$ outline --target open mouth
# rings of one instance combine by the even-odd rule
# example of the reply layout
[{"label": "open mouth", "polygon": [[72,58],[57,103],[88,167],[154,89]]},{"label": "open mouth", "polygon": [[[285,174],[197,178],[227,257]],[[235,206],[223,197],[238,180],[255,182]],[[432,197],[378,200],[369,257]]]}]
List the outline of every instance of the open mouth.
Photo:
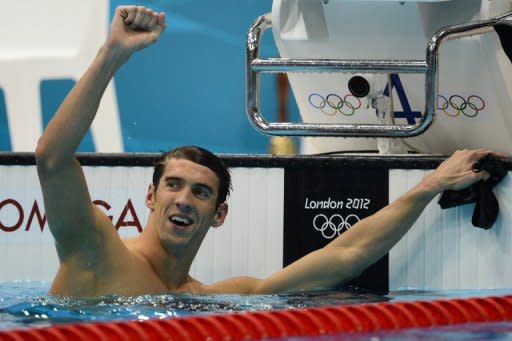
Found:
[{"label": "open mouth", "polygon": [[193,222],[194,221],[190,218],[186,216],[176,215],[172,215],[169,219],[172,223],[180,227],[186,227],[190,226]]}]

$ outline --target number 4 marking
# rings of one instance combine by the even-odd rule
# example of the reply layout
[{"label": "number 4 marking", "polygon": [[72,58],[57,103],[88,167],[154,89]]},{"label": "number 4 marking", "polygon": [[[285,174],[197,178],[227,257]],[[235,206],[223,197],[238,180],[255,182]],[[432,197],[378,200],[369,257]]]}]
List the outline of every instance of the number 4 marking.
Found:
[{"label": "number 4 marking", "polygon": [[[391,74],[391,89],[395,88],[397,94],[402,107],[403,111],[394,111],[394,118],[405,118],[408,124],[416,124],[415,118],[421,118],[421,112],[417,111],[412,111],[406,94],[399,76],[398,74]],[[388,97],[390,92],[387,85],[383,94]]]}]

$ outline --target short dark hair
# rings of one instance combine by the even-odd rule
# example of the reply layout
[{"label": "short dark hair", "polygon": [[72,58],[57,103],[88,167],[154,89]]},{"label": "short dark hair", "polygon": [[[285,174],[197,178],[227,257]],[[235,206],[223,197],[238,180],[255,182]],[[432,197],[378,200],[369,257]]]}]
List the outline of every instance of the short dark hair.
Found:
[{"label": "short dark hair", "polygon": [[225,202],[231,190],[231,176],[228,169],[220,158],[211,152],[203,148],[196,146],[182,146],[166,152],[163,152],[157,160],[154,166],[152,181],[156,191],[159,182],[164,172],[167,161],[171,159],[185,159],[206,167],[213,171],[217,175],[219,182],[218,195],[216,203],[216,207]]}]

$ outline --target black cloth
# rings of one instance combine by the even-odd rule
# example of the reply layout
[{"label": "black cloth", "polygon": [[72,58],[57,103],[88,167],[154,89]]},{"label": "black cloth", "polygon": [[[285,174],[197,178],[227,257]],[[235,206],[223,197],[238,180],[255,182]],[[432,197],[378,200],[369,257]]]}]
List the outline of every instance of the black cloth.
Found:
[{"label": "black cloth", "polygon": [[512,27],[506,24],[501,23],[496,25],[495,24],[494,28],[499,37],[500,41],[500,42],[505,53],[511,62],[512,62]]},{"label": "black cloth", "polygon": [[483,170],[487,171],[491,175],[489,179],[480,181],[465,189],[457,191],[449,190],[443,192],[438,202],[442,209],[470,203],[476,203],[473,213],[472,220],[472,224],[476,227],[487,229],[491,228],[497,218],[499,211],[499,207],[498,202],[492,190],[495,185],[500,182],[507,173],[504,163],[500,160],[496,158],[491,154],[487,154],[479,160],[473,166],[473,171],[478,172]]}]

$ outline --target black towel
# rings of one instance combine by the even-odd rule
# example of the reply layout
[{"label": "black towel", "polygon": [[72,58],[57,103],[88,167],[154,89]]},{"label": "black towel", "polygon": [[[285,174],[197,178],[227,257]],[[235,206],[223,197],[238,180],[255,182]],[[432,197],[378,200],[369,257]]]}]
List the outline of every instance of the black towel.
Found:
[{"label": "black towel", "polygon": [[491,175],[489,179],[480,181],[465,189],[457,191],[449,190],[443,192],[438,202],[442,209],[470,203],[476,203],[472,218],[472,224],[477,227],[487,229],[491,228],[497,218],[499,210],[498,202],[492,190],[495,185],[500,182],[507,173],[506,169],[503,162],[495,157],[491,154],[487,154],[479,160],[473,166],[473,170],[476,172],[483,170],[487,171]]},{"label": "black towel", "polygon": [[505,53],[511,62],[512,62],[512,28],[509,24],[499,23],[494,26],[494,28],[499,37],[500,41],[500,42]]}]

